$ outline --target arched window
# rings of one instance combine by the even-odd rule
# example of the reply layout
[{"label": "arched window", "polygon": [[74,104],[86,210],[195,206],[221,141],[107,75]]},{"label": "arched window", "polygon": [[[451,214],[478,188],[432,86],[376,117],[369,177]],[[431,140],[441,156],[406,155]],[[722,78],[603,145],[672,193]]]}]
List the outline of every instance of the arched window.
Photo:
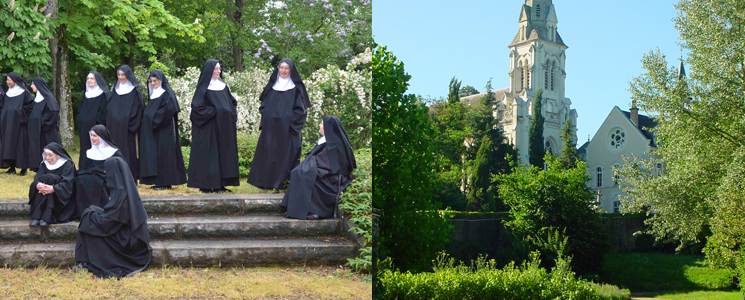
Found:
[{"label": "arched window", "polygon": [[548,68],[548,62],[546,65],[546,69],[544,69],[544,89],[548,89],[548,85],[549,81],[548,76],[549,73]]},{"label": "arched window", "polygon": [[526,75],[526,85],[525,83],[526,88],[530,89],[531,87],[531,70],[528,64],[527,60],[525,61]]},{"label": "arched window", "polygon": [[619,201],[614,201],[613,203],[613,207],[614,213],[619,213],[620,208],[621,204],[621,202]]},{"label": "arched window", "polygon": [[536,17],[540,17],[540,5],[536,5]]},{"label": "arched window", "polygon": [[602,167],[598,167],[596,168],[597,176],[597,187],[602,187],[602,172]]},{"label": "arched window", "polygon": [[550,140],[546,140],[545,144],[545,148],[546,152],[553,155],[554,154],[553,152],[552,145]]},{"label": "arched window", "polygon": [[621,165],[616,164],[613,166],[614,178],[613,176],[614,182],[614,186],[618,186],[620,178],[620,175],[617,173],[620,171]]},{"label": "arched window", "polygon": [[520,71],[520,85],[519,83],[520,89],[518,90],[522,90],[524,87],[525,74],[525,70],[523,67],[523,66],[522,62],[519,62],[519,67],[518,67]]},{"label": "arched window", "polygon": [[550,88],[553,92],[554,89],[554,85],[555,71],[555,62],[552,62],[551,69],[550,80]]}]

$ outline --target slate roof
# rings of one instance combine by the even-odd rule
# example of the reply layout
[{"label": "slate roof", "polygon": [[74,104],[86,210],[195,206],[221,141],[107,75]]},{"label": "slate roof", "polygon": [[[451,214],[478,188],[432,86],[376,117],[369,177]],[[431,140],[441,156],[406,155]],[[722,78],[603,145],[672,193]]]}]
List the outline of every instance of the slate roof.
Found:
[{"label": "slate roof", "polygon": [[[654,135],[649,129],[656,127],[656,123],[654,119],[649,117],[645,115],[640,114],[638,115],[639,121],[638,127],[642,134],[650,140],[650,146],[656,147]],[[621,111],[630,121],[630,112],[622,110]]]}]

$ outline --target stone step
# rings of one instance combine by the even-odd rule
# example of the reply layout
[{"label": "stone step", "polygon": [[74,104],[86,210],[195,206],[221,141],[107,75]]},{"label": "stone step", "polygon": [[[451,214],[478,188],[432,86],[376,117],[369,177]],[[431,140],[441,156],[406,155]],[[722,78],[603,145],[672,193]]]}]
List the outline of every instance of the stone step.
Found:
[{"label": "stone step", "polygon": [[[152,196],[143,196],[142,201],[149,215],[155,216],[162,215],[201,215],[208,214],[212,215],[225,214],[278,213],[280,212],[280,204],[284,194],[202,194],[198,195],[174,195]],[[14,199],[0,199],[0,218],[23,218],[29,216],[30,207],[26,198],[16,198]]]},{"label": "stone step", "polygon": [[[313,266],[324,265],[329,266],[346,264],[348,258],[356,257],[357,249],[355,244],[347,240],[337,237],[317,238],[265,239],[210,240],[190,240],[186,241],[168,240],[161,241],[155,240],[150,243],[153,250],[153,254],[150,266],[155,267],[166,265],[186,267],[241,266],[249,267],[258,266]],[[75,242],[44,243],[22,242],[0,245],[0,264],[9,267],[36,267],[42,265],[53,267],[74,265],[74,254]]]},{"label": "stone step", "polygon": [[[248,216],[206,216],[184,217],[154,217],[148,219],[148,228],[151,238],[164,240],[187,239],[220,238],[277,237],[300,236],[326,236],[339,235],[341,228],[341,220],[337,219],[315,220],[302,220],[290,219],[277,215],[250,215]],[[14,241],[18,240],[42,242],[53,241],[73,241],[77,238],[78,222],[51,225],[47,228],[29,227],[29,220],[2,220],[0,224],[0,241]]]}]

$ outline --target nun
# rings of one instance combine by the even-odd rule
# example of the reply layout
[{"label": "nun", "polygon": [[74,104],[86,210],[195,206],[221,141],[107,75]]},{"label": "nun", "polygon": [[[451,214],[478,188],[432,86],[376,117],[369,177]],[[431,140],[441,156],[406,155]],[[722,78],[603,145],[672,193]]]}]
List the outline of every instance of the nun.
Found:
[{"label": "nun", "polygon": [[[87,76],[84,97],[82,98],[76,119],[76,124],[78,128],[78,134],[80,138],[80,151],[91,149],[91,140],[85,138],[93,126],[99,124],[106,125],[107,111],[108,100],[111,94],[109,87],[98,71],[91,71]],[[87,169],[91,162],[86,155],[80,155],[78,167],[81,169]]]},{"label": "nun", "polygon": [[75,176],[75,166],[70,156],[62,146],[55,142],[51,142],[43,148],[43,158],[29,190],[29,201],[31,216],[30,227],[46,227],[50,224],[64,223],[70,221],[74,215],[76,207],[72,196],[73,192],[73,183]]},{"label": "nun", "polygon": [[187,181],[182,152],[180,146],[180,138],[177,126],[177,117],[180,110],[177,99],[162,71],[156,69],[150,73],[148,86],[149,100],[144,110],[142,124],[140,140],[140,161],[141,183],[154,186],[150,188],[157,190],[170,189],[172,185],[181,185]]},{"label": "nun", "polygon": [[237,139],[237,102],[222,78],[221,67],[217,60],[209,59],[204,63],[191,104],[192,138],[191,151],[187,186],[200,189],[203,193],[224,192],[230,192],[225,186],[239,186],[239,174]]},{"label": "nun", "polygon": [[323,135],[312,150],[306,154],[305,160],[290,172],[290,183],[281,203],[286,210],[285,216],[289,218],[315,220],[336,217],[336,208],[338,197],[352,181],[350,174],[357,167],[353,151],[345,131],[338,116],[329,115],[323,117],[319,132]]},{"label": "nun", "polygon": [[33,172],[37,172],[43,159],[43,147],[53,142],[60,143],[59,134],[59,127],[58,123],[59,117],[59,105],[43,78],[37,77],[31,79],[32,83],[31,88],[36,94],[34,101],[34,106],[29,117],[28,127],[29,153],[29,160],[28,164]]},{"label": "nun", "polygon": [[27,175],[28,162],[28,149],[29,145],[28,134],[28,122],[29,116],[34,107],[34,98],[27,89],[20,74],[13,72],[9,72],[6,77],[6,82],[8,89],[0,105],[0,134],[3,140],[2,149],[0,149],[0,158],[4,167],[10,168],[6,173],[11,174],[16,174],[16,167],[22,169],[18,175],[23,176]]},{"label": "nun", "polygon": [[128,277],[144,270],[149,265],[151,256],[150,237],[148,231],[147,221],[148,217],[127,163],[122,157],[115,156],[105,159],[106,189],[111,197],[104,207],[91,206],[85,210],[79,224],[77,240],[75,250],[75,260],[78,264],[73,269],[86,269],[98,277],[107,278],[117,278]]},{"label": "nun", "polygon": [[122,155],[128,163],[134,179],[137,180],[140,178],[139,145],[138,137],[141,127],[141,123],[144,106],[144,99],[138,83],[131,68],[127,65],[123,65],[117,69],[117,81],[108,101],[106,125],[111,134],[112,141],[119,146]]},{"label": "nun", "polygon": [[301,132],[307,116],[307,109],[311,106],[305,86],[292,60],[288,58],[283,58],[271,76],[260,97],[261,104],[259,110],[261,114],[260,129],[261,131],[248,178],[248,183],[262,189],[280,189],[289,178],[290,171],[298,164],[301,153]]},{"label": "nun", "polygon": [[100,207],[104,207],[108,201],[109,196],[105,187],[105,171],[104,164],[105,160],[111,157],[123,157],[116,145],[112,142],[110,134],[105,126],[100,124],[92,127],[88,134],[90,142],[92,146],[84,154],[90,163],[87,168],[79,170],[75,182],[75,195],[76,203],[75,218],[80,219],[84,210],[93,205]]}]

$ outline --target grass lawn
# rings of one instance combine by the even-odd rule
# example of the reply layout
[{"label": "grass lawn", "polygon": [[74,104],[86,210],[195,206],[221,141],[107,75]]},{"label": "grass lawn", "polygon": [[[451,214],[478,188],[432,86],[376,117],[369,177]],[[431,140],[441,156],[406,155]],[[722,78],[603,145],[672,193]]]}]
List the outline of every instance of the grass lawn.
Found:
[{"label": "grass lawn", "polygon": [[[0,169],[0,195],[0,199],[7,198],[28,198],[29,187],[33,180],[35,173],[30,170],[27,176],[10,175],[3,173],[8,169]],[[156,191],[149,188],[150,186],[140,184],[138,188],[141,195],[171,195],[194,194],[201,194],[198,189],[192,188],[187,188],[186,184],[178,186],[174,186],[171,190]],[[250,193],[269,193],[277,191],[265,191],[252,186],[246,182],[246,178],[241,178],[239,187],[226,187],[234,192],[243,194]],[[78,152],[68,152],[73,160],[77,165],[79,154]]]},{"label": "grass lawn", "polygon": [[633,295],[671,299],[742,299],[740,292],[736,290],[733,273],[729,270],[712,268],[705,264],[705,258],[701,256],[668,254],[669,253],[622,253],[606,255],[605,264],[600,274],[601,281],[629,289]]},{"label": "grass lawn", "polygon": [[34,269],[18,269],[0,268],[0,299],[38,299],[42,298],[85,299],[263,299],[370,299],[372,291],[370,275],[359,275],[348,269],[322,267],[316,268],[213,268],[200,269],[168,267],[149,269],[132,277],[120,280],[112,279],[100,279],[87,272],[73,271],[63,268],[59,269],[42,267]]}]

